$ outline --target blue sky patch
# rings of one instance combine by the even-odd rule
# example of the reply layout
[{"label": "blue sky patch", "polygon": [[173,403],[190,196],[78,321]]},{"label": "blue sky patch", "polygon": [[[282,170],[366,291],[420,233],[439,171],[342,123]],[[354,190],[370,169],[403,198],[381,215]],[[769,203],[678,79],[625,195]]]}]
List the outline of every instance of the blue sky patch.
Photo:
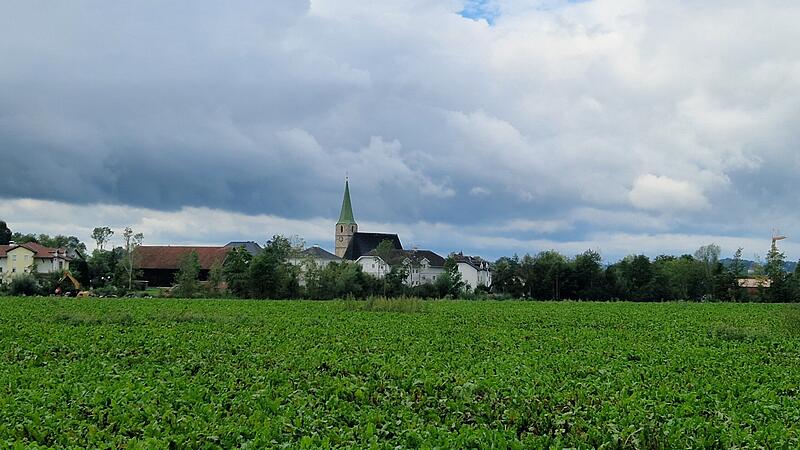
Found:
[{"label": "blue sky patch", "polygon": [[500,9],[498,4],[491,0],[467,0],[465,3],[464,8],[458,13],[463,17],[474,20],[486,20],[488,24],[493,25],[496,19],[500,14]]}]

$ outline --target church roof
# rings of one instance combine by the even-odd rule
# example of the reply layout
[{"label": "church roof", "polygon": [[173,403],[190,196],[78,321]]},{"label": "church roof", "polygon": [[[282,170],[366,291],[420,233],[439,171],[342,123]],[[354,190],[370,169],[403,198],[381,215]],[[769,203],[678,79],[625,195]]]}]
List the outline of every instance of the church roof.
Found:
[{"label": "church roof", "polygon": [[402,245],[397,234],[379,233],[355,232],[345,252],[343,259],[353,260],[353,261],[375,249],[382,241],[387,240],[391,241],[395,249],[402,250]]},{"label": "church roof", "polygon": [[337,224],[356,224],[354,217],[352,209],[350,196],[349,189],[349,181],[346,181],[344,195],[340,215],[339,219]]}]

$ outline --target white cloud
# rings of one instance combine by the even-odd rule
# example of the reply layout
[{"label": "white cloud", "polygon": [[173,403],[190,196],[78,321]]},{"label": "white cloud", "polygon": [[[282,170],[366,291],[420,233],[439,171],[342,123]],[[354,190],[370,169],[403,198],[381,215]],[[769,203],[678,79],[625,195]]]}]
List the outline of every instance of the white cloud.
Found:
[{"label": "white cloud", "polygon": [[650,174],[640,176],[636,179],[629,195],[632,204],[638,208],[659,211],[699,210],[707,208],[710,204],[702,192],[690,183],[686,181],[675,180],[665,176],[658,176]]}]

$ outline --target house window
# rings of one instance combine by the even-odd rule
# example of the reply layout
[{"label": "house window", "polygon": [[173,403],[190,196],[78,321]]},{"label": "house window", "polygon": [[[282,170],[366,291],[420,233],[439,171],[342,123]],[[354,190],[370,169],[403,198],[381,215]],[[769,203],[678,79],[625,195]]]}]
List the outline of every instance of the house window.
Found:
[{"label": "house window", "polygon": [[17,255],[12,255],[12,261],[16,262],[17,258]]},{"label": "house window", "polygon": [[15,273],[16,271],[16,267],[12,268],[12,273]]}]

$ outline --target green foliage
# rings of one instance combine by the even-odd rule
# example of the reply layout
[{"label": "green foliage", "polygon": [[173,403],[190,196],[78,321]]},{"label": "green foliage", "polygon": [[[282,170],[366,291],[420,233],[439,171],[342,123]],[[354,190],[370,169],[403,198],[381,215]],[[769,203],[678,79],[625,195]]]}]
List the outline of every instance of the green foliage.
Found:
[{"label": "green foliage", "polygon": [[306,294],[308,298],[324,300],[349,297],[362,299],[366,297],[378,281],[363,272],[359,264],[347,261],[337,263],[333,262],[320,267],[312,266],[308,268],[306,275]]},{"label": "green foliage", "polygon": [[192,298],[199,292],[199,275],[201,268],[198,256],[194,250],[182,257],[179,263],[179,268],[175,278],[176,283],[173,291],[176,297],[181,297]]},{"label": "green foliage", "polygon": [[24,295],[28,296],[41,294],[41,287],[36,277],[30,274],[20,274],[13,277],[11,280],[9,288],[11,295]]},{"label": "green foliage", "polygon": [[10,243],[13,233],[8,227],[5,221],[0,220],[0,245],[7,245]]},{"label": "green foliage", "polygon": [[26,234],[15,232],[12,236],[11,240],[18,244],[33,242],[38,243],[46,247],[57,248],[64,248],[71,252],[78,251],[82,253],[86,253],[86,245],[74,236],[57,235],[52,237],[46,234]]},{"label": "green foliage", "polygon": [[298,297],[300,292],[299,283],[299,268],[288,261],[297,252],[290,240],[282,236],[274,236],[272,240],[267,242],[263,252],[252,259],[248,269],[249,289],[250,297],[263,299],[270,298],[275,299],[294,298]]},{"label": "green foliage", "polygon": [[224,281],[223,263],[216,261],[212,264],[209,270],[208,279],[206,286],[206,290],[207,294],[211,297],[218,297],[221,293],[221,287]]},{"label": "green foliage", "polygon": [[227,285],[228,291],[238,297],[242,298],[247,297],[249,290],[249,266],[253,256],[242,247],[235,247],[229,251],[223,264],[223,277]]},{"label": "green foliage", "polygon": [[800,342],[780,319],[788,307],[768,304],[658,304],[567,302],[406,302],[423,304],[419,312],[392,299],[374,298],[370,312],[363,309],[368,302],[283,302],[205,300],[0,298],[1,348],[0,440],[9,448],[727,448],[796,448],[800,437],[797,358]]},{"label": "green foliage", "polygon": [[365,311],[382,312],[416,313],[423,312],[427,310],[426,304],[420,298],[409,297],[389,298],[385,297],[369,296],[360,309]]},{"label": "green foliage", "polygon": [[114,233],[110,227],[105,226],[101,227],[96,227],[94,228],[91,236],[96,242],[97,249],[104,250],[104,247]]},{"label": "green foliage", "polygon": [[434,284],[440,298],[459,298],[464,291],[465,287],[455,259],[451,254],[445,261],[442,274],[438,276]]}]

